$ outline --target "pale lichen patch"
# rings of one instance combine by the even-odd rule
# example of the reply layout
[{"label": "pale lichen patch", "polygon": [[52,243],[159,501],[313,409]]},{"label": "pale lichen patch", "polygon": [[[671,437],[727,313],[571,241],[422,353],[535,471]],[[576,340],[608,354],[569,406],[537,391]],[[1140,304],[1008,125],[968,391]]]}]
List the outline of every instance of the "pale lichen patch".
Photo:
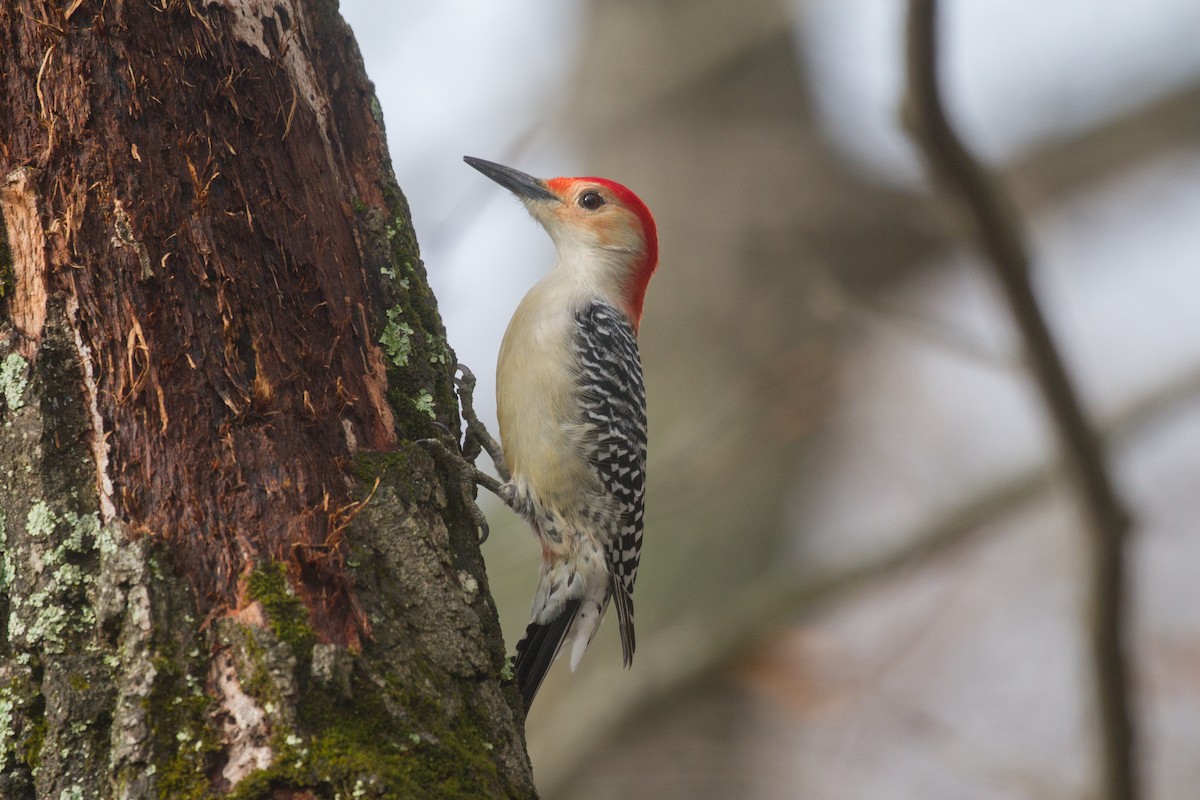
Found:
[{"label": "pale lichen patch", "polygon": [[28,363],[19,353],[13,352],[8,355],[0,365],[0,392],[3,396],[5,405],[10,412],[18,410],[23,407],[24,403],[23,395],[28,385]]},{"label": "pale lichen patch", "polygon": [[0,509],[0,592],[7,591],[15,576],[15,563],[8,545],[7,524],[7,516],[3,509]]},{"label": "pale lichen patch", "polygon": [[407,366],[412,349],[412,337],[415,331],[410,324],[400,318],[403,311],[400,307],[391,307],[386,312],[388,321],[380,337],[380,343],[385,349],[392,363],[399,367]]},{"label": "pale lichen patch", "polygon": [[78,515],[74,512],[56,513],[46,501],[39,499],[33,503],[26,515],[24,537],[28,544],[20,554],[6,547],[4,569],[6,581],[15,583],[21,570],[27,571],[22,582],[28,587],[24,594],[11,596],[8,623],[10,640],[28,650],[40,649],[49,654],[64,653],[70,633],[90,630],[96,623],[95,610],[88,597],[95,579],[76,560],[94,551],[99,524],[95,514]]},{"label": "pale lichen patch", "polygon": [[17,739],[14,727],[14,712],[16,705],[10,687],[0,687],[0,772],[7,768],[10,759],[15,751]]},{"label": "pale lichen patch", "polygon": [[414,400],[414,405],[417,411],[426,414],[432,419],[436,419],[435,402],[428,390],[422,388],[419,393],[418,397]]},{"label": "pale lichen patch", "polygon": [[26,517],[26,532],[33,538],[40,539],[48,537],[53,531],[58,521],[57,515],[52,511],[44,500],[38,500],[31,507]]}]

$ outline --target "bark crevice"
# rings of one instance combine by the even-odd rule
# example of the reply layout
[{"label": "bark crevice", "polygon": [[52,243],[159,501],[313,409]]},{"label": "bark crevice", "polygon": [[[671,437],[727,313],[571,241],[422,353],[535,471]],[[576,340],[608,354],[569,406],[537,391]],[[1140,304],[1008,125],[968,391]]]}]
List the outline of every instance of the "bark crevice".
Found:
[{"label": "bark crevice", "polygon": [[447,499],[442,471],[413,441],[458,424],[452,353],[429,288],[406,201],[392,174],[380,116],[354,40],[333,4],[308,0],[74,4],[67,9],[18,0],[0,8],[0,201],[0,488],[4,584],[0,588],[0,794],[6,797],[528,797],[534,794],[517,698],[503,674],[503,643],[473,529],[460,498]]}]

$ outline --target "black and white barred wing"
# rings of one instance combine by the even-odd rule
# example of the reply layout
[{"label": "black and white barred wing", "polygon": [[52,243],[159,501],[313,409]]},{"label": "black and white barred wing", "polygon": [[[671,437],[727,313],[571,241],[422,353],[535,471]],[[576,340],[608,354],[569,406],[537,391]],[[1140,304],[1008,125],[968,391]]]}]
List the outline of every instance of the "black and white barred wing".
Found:
[{"label": "black and white barred wing", "polygon": [[585,427],[588,431],[588,460],[606,495],[612,526],[606,548],[611,574],[612,595],[618,615],[624,662],[629,666],[635,648],[632,595],[642,546],[647,447],[647,424],[644,382],[635,332],[627,317],[613,306],[595,302],[578,314],[577,348],[582,372],[581,379]]}]

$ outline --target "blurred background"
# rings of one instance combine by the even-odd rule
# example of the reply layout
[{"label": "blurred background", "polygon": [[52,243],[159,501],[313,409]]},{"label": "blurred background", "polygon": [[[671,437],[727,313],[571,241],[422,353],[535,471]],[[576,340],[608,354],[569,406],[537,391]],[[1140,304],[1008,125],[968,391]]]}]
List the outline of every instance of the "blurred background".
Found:
[{"label": "blurred background", "polygon": [[[1053,477],[1054,441],[991,274],[930,192],[899,122],[905,4],[900,0],[565,0],[402,2],[342,0],[383,106],[396,173],[411,205],[424,259],[458,357],[479,375],[479,406],[492,426],[495,356],[509,314],[553,258],[550,242],[514,199],[460,161],[468,153],[540,175],[604,175],[629,185],[657,214],[662,254],[641,331],[651,431],[646,539],[636,596],[639,650],[632,671],[622,671],[615,628],[607,623],[575,675],[557,665],[528,720],[529,749],[544,798],[1084,799],[1094,791],[1096,723],[1086,657],[1085,534],[1064,484]],[[1120,490],[1133,511],[1131,628],[1142,769],[1150,798],[1196,797],[1200,780],[1200,101],[1200,5],[1193,0],[960,0],[944,2],[941,28],[947,101],[961,133],[1013,192],[1028,233],[1039,289],[1087,406],[1104,433]],[[526,623],[539,551],[525,527],[494,502],[485,559],[510,649]]]}]

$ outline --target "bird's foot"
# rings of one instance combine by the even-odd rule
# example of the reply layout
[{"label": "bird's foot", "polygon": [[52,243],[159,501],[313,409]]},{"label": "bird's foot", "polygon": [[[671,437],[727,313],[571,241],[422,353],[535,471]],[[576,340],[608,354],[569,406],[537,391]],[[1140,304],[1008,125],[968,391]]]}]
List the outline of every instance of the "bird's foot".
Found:
[{"label": "bird's foot", "polygon": [[503,482],[508,482],[511,478],[501,447],[476,415],[473,396],[476,383],[476,379],[472,372],[463,364],[457,364],[456,371],[455,384],[457,388],[463,418],[466,424],[466,432],[463,444],[463,455],[471,461],[482,452],[486,452],[492,460],[497,473]]},{"label": "bird's foot", "polygon": [[482,544],[488,537],[490,529],[486,517],[476,503],[477,487],[481,486],[499,495],[501,484],[495,478],[477,469],[458,447],[457,439],[445,428],[443,437],[421,439],[416,442],[425,447],[433,457],[450,471],[450,485],[457,491],[472,522],[479,534],[478,543]]},{"label": "bird's foot", "polygon": [[[439,422],[432,423],[441,433],[440,437],[417,440],[450,471],[452,480],[474,525],[479,532],[479,544],[487,540],[490,529],[486,518],[476,503],[477,487],[481,486],[505,500],[502,487],[511,478],[499,445],[476,415],[473,405],[473,395],[476,379],[469,369],[459,363],[455,380],[466,429],[461,445],[450,428]],[[487,452],[492,459],[501,481],[476,468],[474,461],[481,452]]]}]

